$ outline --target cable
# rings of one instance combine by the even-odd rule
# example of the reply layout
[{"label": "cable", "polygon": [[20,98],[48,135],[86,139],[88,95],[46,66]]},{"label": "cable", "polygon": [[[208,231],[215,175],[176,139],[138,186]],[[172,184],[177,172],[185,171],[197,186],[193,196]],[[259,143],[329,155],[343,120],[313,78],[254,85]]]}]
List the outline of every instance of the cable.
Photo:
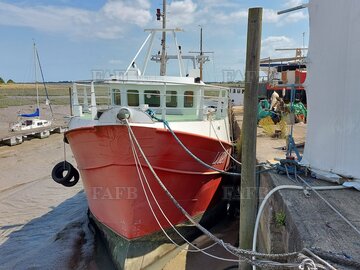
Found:
[{"label": "cable", "polygon": [[[303,190],[306,188],[302,186],[290,185],[280,185],[282,186],[278,186],[273,189],[266,195],[259,208],[255,223],[253,238],[252,249],[253,252],[256,252],[257,235],[261,216],[265,206],[270,197],[276,192],[283,189]],[[322,186],[318,187],[313,187],[313,189],[320,190],[334,190],[345,189],[348,187],[340,186]],[[253,266],[253,270],[257,268]]]},{"label": "cable", "polygon": [[[329,202],[320,194],[315,190],[317,189],[313,187],[306,182],[302,177],[298,176],[297,176],[300,180],[312,190],[313,190],[315,194],[323,200],[328,206],[344,220],[360,237],[360,232],[355,225],[354,225],[344,216]],[[348,188],[346,187],[345,187],[343,188]]]}]

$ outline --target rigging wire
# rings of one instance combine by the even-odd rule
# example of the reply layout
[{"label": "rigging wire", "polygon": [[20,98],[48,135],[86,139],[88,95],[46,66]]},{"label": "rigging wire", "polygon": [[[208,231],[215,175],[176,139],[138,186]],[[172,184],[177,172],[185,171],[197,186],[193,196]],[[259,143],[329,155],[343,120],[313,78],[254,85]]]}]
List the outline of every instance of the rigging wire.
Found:
[{"label": "rigging wire", "polygon": [[[41,75],[43,84],[44,86],[46,97],[46,99],[50,108],[52,119],[54,118],[53,110],[51,104],[49,97],[48,92],[44,78],[42,67],[40,62],[40,58],[38,52],[39,51],[35,48],[35,49],[37,60],[38,62]],[[34,43],[34,47],[35,45]]]}]

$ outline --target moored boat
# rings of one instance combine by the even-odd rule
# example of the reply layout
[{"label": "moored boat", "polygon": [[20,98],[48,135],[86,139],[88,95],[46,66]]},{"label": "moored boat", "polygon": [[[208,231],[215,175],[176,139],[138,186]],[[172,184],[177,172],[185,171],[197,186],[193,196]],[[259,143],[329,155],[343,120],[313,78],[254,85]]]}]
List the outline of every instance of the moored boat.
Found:
[{"label": "moored boat", "polygon": [[40,119],[39,89],[37,79],[37,69],[39,68],[40,70],[46,95],[46,104],[50,106],[51,114],[53,114],[45,82],[44,77],[41,66],[38,51],[37,52],[35,41],[33,45],[34,57],[34,68],[35,78],[36,100],[36,110],[32,113],[18,114],[18,121],[13,123],[9,123],[9,130],[13,132],[16,131],[24,131],[35,130],[40,128],[49,127],[53,124],[51,120]]},{"label": "moored boat", "polygon": [[[229,167],[232,146],[228,111],[229,101],[227,88],[205,84],[199,77],[187,76],[183,70],[181,48],[177,44],[176,35],[177,29],[150,29],[148,37],[137,54],[143,49],[150,39],[142,70],[136,67],[137,56],[132,60],[125,73],[100,81],[74,83],[72,90],[72,109],[73,115],[69,123],[69,129],[65,134],[65,139],[70,145],[79,169],[86,194],[90,211],[96,222],[111,234],[119,237],[122,246],[140,242],[156,249],[162,230],[166,231],[172,227],[187,224],[187,219],[172,202],[157,180],[159,178],[181,206],[194,218],[201,220],[205,212],[216,206],[217,202],[222,199],[216,195],[223,174]],[[164,33],[169,32],[173,34],[177,52],[176,58],[179,63],[179,76],[168,76],[162,72],[166,69],[166,52],[158,57],[161,63],[161,76],[146,76],[147,62],[154,57],[149,55],[156,32]],[[84,103],[79,100],[79,88],[84,90]],[[138,257],[127,249],[125,257]],[[99,105],[100,98],[106,101],[104,105]],[[125,268],[126,263],[121,262],[119,268]],[[201,72],[192,71],[193,75]],[[73,176],[71,171],[69,177]]]}]

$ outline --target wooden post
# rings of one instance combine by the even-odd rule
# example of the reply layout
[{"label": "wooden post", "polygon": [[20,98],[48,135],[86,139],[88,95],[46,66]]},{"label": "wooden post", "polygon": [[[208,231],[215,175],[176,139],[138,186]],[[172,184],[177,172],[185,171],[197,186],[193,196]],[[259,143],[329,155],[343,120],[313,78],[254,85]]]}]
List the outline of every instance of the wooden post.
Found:
[{"label": "wooden post", "polygon": [[[248,16],[247,51],[246,59],[245,80],[244,105],[244,113],[243,124],[241,133],[242,145],[242,159],[241,180],[240,203],[240,217],[239,238],[240,248],[251,250],[252,246],[253,233],[256,217],[257,198],[256,185],[256,145],[257,123],[257,111],[258,95],[259,75],[260,55],[261,43],[262,21],[262,8],[250,8]],[[244,270],[251,270],[251,265],[244,263],[239,263],[239,269]]]}]

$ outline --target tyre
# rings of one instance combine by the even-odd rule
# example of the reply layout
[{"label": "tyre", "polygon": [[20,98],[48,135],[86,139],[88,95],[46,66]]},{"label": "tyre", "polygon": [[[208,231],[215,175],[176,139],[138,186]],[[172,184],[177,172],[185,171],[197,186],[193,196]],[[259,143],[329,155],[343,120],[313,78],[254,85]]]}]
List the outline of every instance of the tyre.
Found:
[{"label": "tyre", "polygon": [[54,181],[60,184],[61,184],[64,182],[68,182],[73,176],[73,167],[70,163],[66,161],[62,161],[55,165],[52,171],[52,177]]},{"label": "tyre", "polygon": [[64,186],[69,187],[75,186],[78,182],[80,177],[78,170],[75,168],[70,164],[72,168],[71,170],[72,176],[69,180],[65,181],[64,180],[61,184]]}]

